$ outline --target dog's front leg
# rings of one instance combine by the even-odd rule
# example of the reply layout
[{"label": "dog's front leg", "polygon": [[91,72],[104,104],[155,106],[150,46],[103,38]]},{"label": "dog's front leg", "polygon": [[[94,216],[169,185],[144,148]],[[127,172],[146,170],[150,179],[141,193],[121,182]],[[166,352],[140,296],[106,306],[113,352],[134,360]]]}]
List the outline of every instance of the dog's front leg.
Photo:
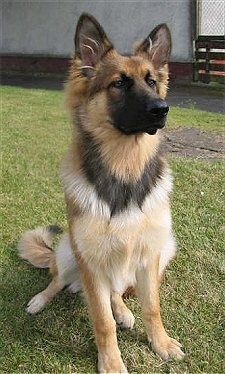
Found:
[{"label": "dog's front leg", "polygon": [[79,265],[80,269],[83,286],[89,309],[90,316],[93,324],[98,352],[98,369],[99,373],[127,373],[126,368],[121,358],[120,352],[117,344],[116,325],[112,313],[110,298],[110,288],[107,279],[101,275],[99,271],[94,272],[90,271],[89,267],[82,261],[79,261]]},{"label": "dog's front leg", "polygon": [[148,265],[143,269],[140,270],[137,275],[137,288],[136,290],[142,306],[143,319],[146,327],[148,339],[151,344],[152,348],[162,359],[167,360],[170,358],[181,359],[184,357],[184,353],[180,350],[181,344],[174,339],[169,337],[166,332],[162,322],[160,312],[159,283],[159,254],[156,252],[151,254],[152,255]]}]

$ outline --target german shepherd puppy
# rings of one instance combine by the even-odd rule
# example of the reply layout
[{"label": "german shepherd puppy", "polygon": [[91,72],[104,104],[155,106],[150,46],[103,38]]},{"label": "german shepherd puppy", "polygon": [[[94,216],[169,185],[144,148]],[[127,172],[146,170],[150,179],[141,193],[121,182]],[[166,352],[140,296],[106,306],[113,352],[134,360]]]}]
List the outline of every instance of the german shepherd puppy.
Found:
[{"label": "german shepherd puppy", "polygon": [[164,127],[169,109],[165,100],[168,80],[168,61],[171,49],[171,36],[168,27],[164,24],[159,25],[140,43],[135,46],[133,56],[121,55],[116,51],[100,25],[93,17],[87,14],[82,14],[78,22],[75,37],[75,51],[66,88],[67,94],[67,103],[71,113],[74,129],[72,145],[63,163],[61,173],[68,213],[69,234],[64,234],[54,254],[50,249],[52,236],[57,228],[40,228],[27,232],[22,236],[19,246],[20,256],[40,267],[50,267],[53,278],[48,287],[32,299],[28,305],[28,312],[33,314],[41,310],[64,286],[68,285],[74,293],[83,288],[94,330],[98,352],[98,369],[100,373],[120,373],[127,372],[117,344],[116,323],[124,328],[133,328],[134,316],[124,303],[122,296],[129,287],[134,288],[142,307],[142,313],[148,339],[154,351],[164,360],[171,358],[181,359],[184,355],[178,342],[167,335],[160,316],[159,286],[161,277],[170,260],[174,257],[176,248],[172,227],[169,198],[172,186],[171,172],[163,156],[160,144],[160,130]]}]

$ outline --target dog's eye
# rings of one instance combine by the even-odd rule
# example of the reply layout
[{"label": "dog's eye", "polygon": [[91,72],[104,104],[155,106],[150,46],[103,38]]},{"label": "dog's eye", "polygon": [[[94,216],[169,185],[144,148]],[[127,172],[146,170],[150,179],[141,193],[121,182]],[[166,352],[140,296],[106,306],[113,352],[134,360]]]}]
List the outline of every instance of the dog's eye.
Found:
[{"label": "dog's eye", "polygon": [[125,74],[126,73],[121,73],[120,77],[116,78],[115,80],[111,82],[110,87],[113,87],[119,89],[117,90],[124,89],[126,90],[133,86],[133,79]]},{"label": "dog's eye", "polygon": [[145,79],[145,80],[149,87],[154,88],[156,85],[156,81],[149,75],[147,75]]},{"label": "dog's eye", "polygon": [[112,81],[112,86],[119,89],[123,87],[124,87],[125,83],[125,80],[120,79],[118,80],[117,80],[113,82]]}]

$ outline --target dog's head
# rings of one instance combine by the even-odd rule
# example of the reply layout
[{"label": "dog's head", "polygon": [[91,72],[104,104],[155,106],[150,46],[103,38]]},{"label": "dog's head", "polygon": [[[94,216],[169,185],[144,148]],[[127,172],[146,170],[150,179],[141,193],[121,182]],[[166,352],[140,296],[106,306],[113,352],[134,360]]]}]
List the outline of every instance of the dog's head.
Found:
[{"label": "dog's head", "polygon": [[164,24],[159,25],[140,43],[135,46],[133,55],[127,56],[121,55],[116,51],[100,25],[93,17],[87,14],[83,14],[78,21],[75,37],[75,51],[74,64],[72,68],[76,70],[76,77],[85,82],[82,87],[85,99],[95,107],[97,112],[100,110],[96,100],[101,100],[107,108],[107,121],[112,126],[127,135],[141,133],[145,132],[153,135],[160,129],[164,127],[169,108],[165,100],[168,78],[168,61],[171,49],[171,36],[168,27]]}]

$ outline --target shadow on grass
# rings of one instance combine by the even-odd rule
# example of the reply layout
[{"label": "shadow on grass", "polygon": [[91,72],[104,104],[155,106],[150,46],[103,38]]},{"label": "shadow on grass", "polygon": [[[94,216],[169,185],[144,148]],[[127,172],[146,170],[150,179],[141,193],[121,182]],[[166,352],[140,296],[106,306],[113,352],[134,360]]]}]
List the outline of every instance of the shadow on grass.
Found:
[{"label": "shadow on grass", "polygon": [[32,88],[51,90],[61,90],[64,88],[64,84],[67,78],[66,74],[64,75],[44,75],[38,74],[34,75],[30,74],[8,74],[4,73],[1,77],[1,85],[14,86],[16,86],[29,89]]}]

